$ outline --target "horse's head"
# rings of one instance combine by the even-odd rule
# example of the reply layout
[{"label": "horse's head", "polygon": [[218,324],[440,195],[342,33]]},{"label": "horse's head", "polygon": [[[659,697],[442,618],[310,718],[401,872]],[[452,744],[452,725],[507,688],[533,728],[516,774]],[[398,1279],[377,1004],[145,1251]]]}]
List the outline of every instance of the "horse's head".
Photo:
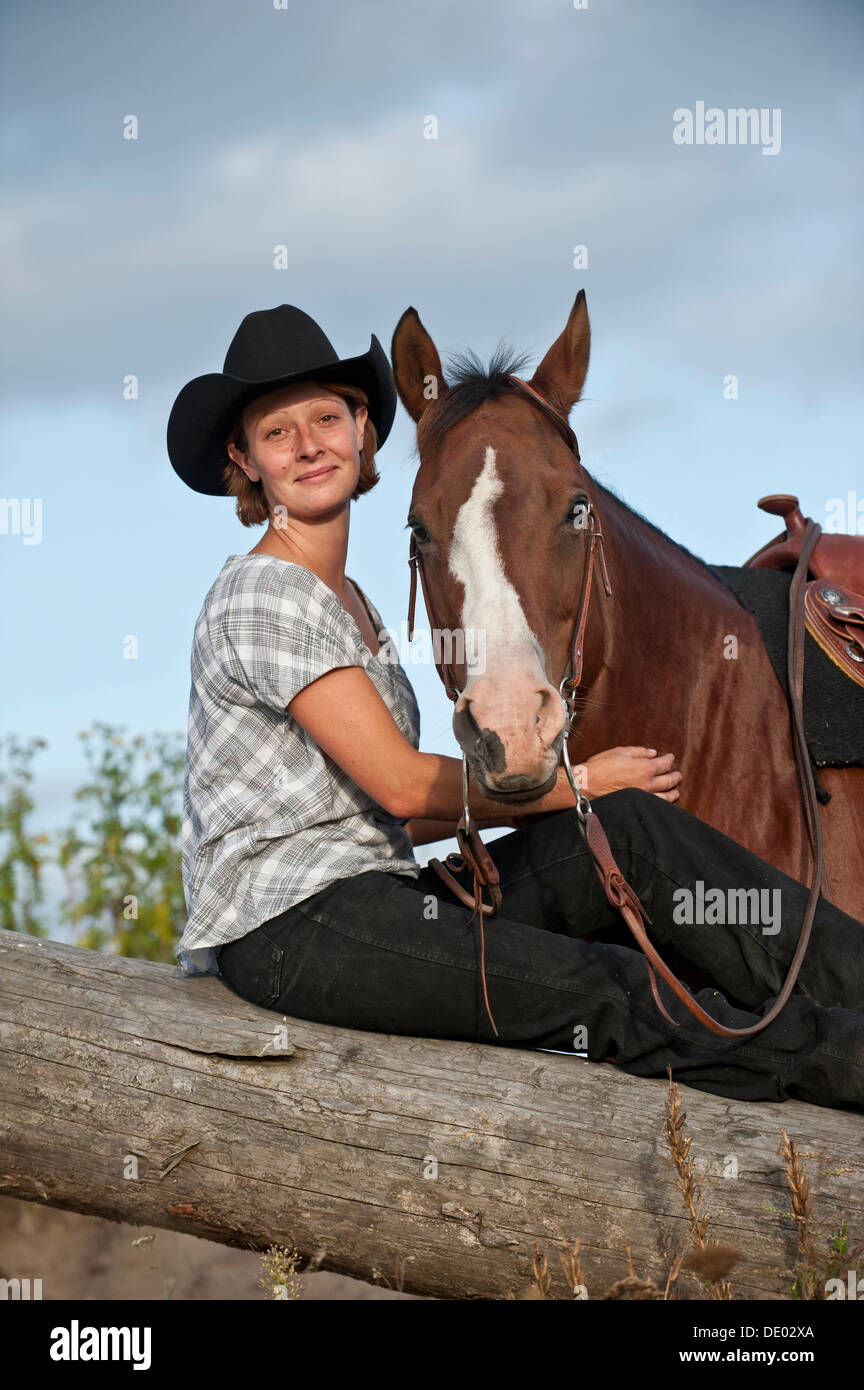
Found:
[{"label": "horse's head", "polygon": [[[567,718],[559,687],[567,668],[588,538],[585,509],[592,500],[592,484],[560,430],[534,399],[508,379],[522,368],[524,357],[507,359],[499,348],[487,369],[471,354],[462,358],[450,383],[445,380],[436,346],[412,307],[401,316],[393,337],[392,358],[399,397],[416,423],[420,462],[408,518],[429,604],[438,628],[464,635],[464,652],[457,647],[450,668],[459,693],[453,720],[454,732],[482,792],[497,799],[516,802],[537,799],[554,785]],[[562,333],[527,384],[565,418],[580,396],[589,359],[590,329],[584,292],[579,292]]]}]

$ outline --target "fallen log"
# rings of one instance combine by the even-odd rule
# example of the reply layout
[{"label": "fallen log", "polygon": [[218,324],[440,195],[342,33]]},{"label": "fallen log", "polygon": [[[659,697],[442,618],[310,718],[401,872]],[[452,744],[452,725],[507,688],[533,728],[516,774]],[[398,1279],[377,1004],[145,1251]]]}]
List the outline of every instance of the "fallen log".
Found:
[{"label": "fallen log", "polygon": [[[548,1261],[553,1297],[570,1297],[556,1243],[579,1238],[587,1297],[597,1297],[627,1273],[626,1242],[637,1274],[665,1288],[670,1260],[689,1249],[689,1225],[663,1135],[667,1082],[629,1077],[612,1066],[540,1051],[349,1031],[291,1019],[244,1003],[213,977],[185,979],[175,967],[108,955],[0,930],[0,1190],[6,1195],[136,1224],[179,1230],[227,1244],[262,1251],[272,1244],[296,1248],[312,1265],[442,1298],[518,1298],[531,1284],[535,1242]],[[789,1298],[796,1240],[784,1177],[780,1132],[785,1127],[807,1166],[819,1250],[845,1218],[851,1238],[864,1239],[864,1123],[861,1116],[791,1101],[781,1105],[735,1102],[681,1087],[712,1240],[742,1252],[731,1278],[735,1298]],[[704,1297],[702,1286],[689,1274],[682,1277],[681,1296]]]}]

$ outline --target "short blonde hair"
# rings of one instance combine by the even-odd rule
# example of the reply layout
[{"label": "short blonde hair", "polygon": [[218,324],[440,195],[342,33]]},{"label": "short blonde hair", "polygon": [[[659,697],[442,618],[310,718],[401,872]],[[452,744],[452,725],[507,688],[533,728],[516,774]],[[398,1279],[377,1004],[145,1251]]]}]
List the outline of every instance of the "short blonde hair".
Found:
[{"label": "short blonde hair", "polygon": [[[223,468],[223,482],[227,495],[236,497],[236,514],[244,526],[260,525],[269,520],[270,510],[261,480],[253,482],[242,469],[228,456],[226,446],[226,462]],[[352,500],[369,491],[381,480],[375,462],[377,447],[377,432],[368,412],[360,455],[360,469],[357,487],[352,494]],[[356,416],[357,408],[362,405],[368,409],[368,394],[357,386],[327,382],[327,389],[346,400]],[[248,454],[248,442],[243,423],[243,409],[237,415],[225,443],[233,442],[243,454]]]}]

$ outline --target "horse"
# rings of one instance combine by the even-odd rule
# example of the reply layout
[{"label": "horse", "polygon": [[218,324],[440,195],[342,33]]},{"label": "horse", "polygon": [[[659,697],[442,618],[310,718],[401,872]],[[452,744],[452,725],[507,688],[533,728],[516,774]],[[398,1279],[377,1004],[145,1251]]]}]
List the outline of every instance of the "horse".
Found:
[{"label": "horse", "polygon": [[[517,806],[540,798],[554,787],[568,715],[560,690],[568,661],[590,534],[584,520],[589,510],[599,517],[612,595],[596,586],[584,630],[582,674],[567,744],[574,762],[613,746],[644,745],[675,753],[682,776],[678,804],[801,882],[808,882],[812,857],[794,759],[789,710],[754,621],[706,564],[593,478],[547,414],[512,380],[529,359],[498,346],[487,366],[471,352],[460,354],[446,381],[436,346],[413,307],[406,309],[394,331],[391,354],[398,395],[417,427],[418,467],[407,517],[435,621],[444,630],[485,636],[484,661],[455,660],[453,732],[481,792],[504,805]],[[821,807],[827,880],[833,903],[859,917],[864,897],[864,767],[820,768],[819,777],[831,800]],[[584,291],[578,293],[563,331],[525,384],[566,420],[581,395],[590,356],[590,325]]]}]

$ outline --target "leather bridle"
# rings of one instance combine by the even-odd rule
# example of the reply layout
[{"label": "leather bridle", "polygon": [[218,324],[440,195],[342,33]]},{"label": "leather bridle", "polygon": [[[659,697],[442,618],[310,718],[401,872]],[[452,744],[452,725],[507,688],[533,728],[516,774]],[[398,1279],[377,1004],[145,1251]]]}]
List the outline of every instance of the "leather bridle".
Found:
[{"label": "leather bridle", "polygon": [[[607,598],[611,594],[600,522],[594,501],[585,504],[587,539],[580,591],[569,656],[569,669],[558,687],[569,719],[562,739],[561,759],[576,800],[577,819],[610,904],[620,911],[646,958],[655,1004],[666,1019],[677,1027],[660,998],[655,969],[692,1015],[710,1031],[727,1038],[746,1038],[763,1030],[778,1016],[793,990],[808,944],[824,870],[820,814],[803,724],[804,602],[808,560],[822,528],[810,520],[791,587],[788,654],[789,697],[795,757],[814,862],[814,874],[797,946],[782,988],[770,1011],[755,1025],[741,1029],[730,1028],[713,1020],[672,972],[648,938],[644,922],[652,920],[617,864],[602,825],[574,777],[567,746],[575,715],[575,696],[582,677],[585,632],[588,617],[596,552]],[[447,855],[444,864],[432,857],[429,863],[460,901],[473,909],[469,923],[479,914],[482,984],[486,1010],[496,1036],[498,1032],[489,1004],[485,972],[484,916],[494,916],[503,902],[497,867],[483,844],[469,811],[467,756],[462,752],[463,811],[455,831],[460,853]],[[528,383],[511,374],[506,379],[553,423],[577,459],[581,462],[576,436],[565,417]],[[431,604],[419,553],[412,533],[409,551],[411,574],[408,620],[408,640],[413,638],[417,570],[434,641],[440,631]],[[450,665],[434,658],[448,698],[455,702],[460,697]],[[475,887],[471,897],[445,865],[459,872],[471,868]],[[486,904],[482,895],[485,886],[492,902]]]}]

